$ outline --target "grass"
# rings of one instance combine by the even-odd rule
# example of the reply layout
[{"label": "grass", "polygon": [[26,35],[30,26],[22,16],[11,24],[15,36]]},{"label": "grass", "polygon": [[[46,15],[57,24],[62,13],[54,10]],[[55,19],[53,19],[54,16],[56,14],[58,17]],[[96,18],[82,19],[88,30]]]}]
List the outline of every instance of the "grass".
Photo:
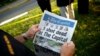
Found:
[{"label": "grass", "polygon": [[99,43],[100,45],[100,37],[99,39],[100,35],[99,37],[100,31],[100,25],[99,20],[100,22],[100,16],[96,15],[96,13],[89,12],[91,13],[87,15],[81,15],[76,12],[75,16],[76,14],[76,17],[77,21],[78,19],[78,24],[74,35],[73,38],[73,40],[76,45],[76,56],[100,56],[100,54],[98,53],[100,50],[99,46],[100,47]]},{"label": "grass", "polygon": [[[77,9],[75,9],[75,16],[77,21],[78,19],[78,23],[76,29],[74,33],[73,39],[72,39],[74,42],[76,46],[76,51],[75,56],[100,56],[100,35],[99,36],[100,32],[100,25],[99,20],[100,22],[100,16],[95,13],[94,12],[90,10],[90,13],[86,15],[78,14]],[[16,36],[20,34],[25,32],[30,26],[31,28],[31,25],[36,24],[40,22],[41,15],[35,16],[35,15],[40,14],[42,13],[40,9],[39,11],[39,8],[37,8],[35,9],[30,11],[29,14],[31,15],[27,15],[27,16],[20,19],[14,21],[8,24],[1,26],[0,25],[0,29],[4,30],[5,31],[14,36]],[[24,44],[27,45],[32,51],[34,48],[32,42],[32,40],[30,41],[31,40],[27,41],[28,42]],[[54,11],[52,12],[58,14],[59,14],[59,10],[58,9]],[[36,11],[34,10],[37,10],[37,13]],[[35,11],[35,14],[33,12]]]}]

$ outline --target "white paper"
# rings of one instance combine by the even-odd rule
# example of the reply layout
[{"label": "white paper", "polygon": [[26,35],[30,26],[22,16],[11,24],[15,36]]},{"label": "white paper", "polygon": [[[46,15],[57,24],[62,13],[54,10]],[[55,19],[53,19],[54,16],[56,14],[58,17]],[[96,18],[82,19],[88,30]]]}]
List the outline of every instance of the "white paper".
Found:
[{"label": "white paper", "polygon": [[74,20],[59,16],[50,12],[46,11],[45,11],[42,17],[40,22],[39,27],[41,30],[38,32],[37,33],[34,40],[33,39],[33,43],[34,43],[40,46],[51,50],[59,53],[60,52],[60,48],[63,43],[66,42],[70,42],[72,38],[74,32],[77,22],[77,20]]}]

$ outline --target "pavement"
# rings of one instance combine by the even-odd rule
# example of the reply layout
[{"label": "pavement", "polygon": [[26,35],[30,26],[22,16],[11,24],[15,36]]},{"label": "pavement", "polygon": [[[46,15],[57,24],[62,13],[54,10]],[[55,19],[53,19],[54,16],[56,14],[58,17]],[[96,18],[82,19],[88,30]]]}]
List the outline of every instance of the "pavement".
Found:
[{"label": "pavement", "polygon": [[14,17],[4,21],[0,23],[0,27],[1,26],[14,20],[27,14],[29,13],[27,12],[20,14]]},{"label": "pavement", "polygon": [[[19,15],[29,11],[30,10],[34,9],[36,7],[37,4],[36,0],[19,0],[5,7],[5,9],[0,12],[0,23],[1,23],[7,20],[11,19],[15,17],[16,18],[16,16],[19,16]],[[15,20],[13,19],[13,20]],[[1,10],[1,9],[0,9]],[[6,9],[6,10],[5,9]]]},{"label": "pavement", "polygon": [[18,0],[10,4],[0,8],[0,13],[2,13],[14,8],[27,2],[29,0]]}]

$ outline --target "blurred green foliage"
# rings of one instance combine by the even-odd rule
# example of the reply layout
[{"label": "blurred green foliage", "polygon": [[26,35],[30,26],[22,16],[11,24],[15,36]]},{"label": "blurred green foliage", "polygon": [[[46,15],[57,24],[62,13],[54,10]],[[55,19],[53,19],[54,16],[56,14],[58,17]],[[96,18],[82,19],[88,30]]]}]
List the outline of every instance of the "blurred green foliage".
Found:
[{"label": "blurred green foliage", "polygon": [[76,56],[100,56],[100,53],[97,52],[100,52],[100,47],[99,49],[100,45],[100,34],[99,36],[100,32],[100,25],[99,20],[100,22],[100,16],[92,11],[90,11],[90,13],[86,15],[81,15],[76,12],[78,11],[75,12],[76,18],[78,21],[78,22],[75,33],[73,37],[73,40],[76,46]]}]

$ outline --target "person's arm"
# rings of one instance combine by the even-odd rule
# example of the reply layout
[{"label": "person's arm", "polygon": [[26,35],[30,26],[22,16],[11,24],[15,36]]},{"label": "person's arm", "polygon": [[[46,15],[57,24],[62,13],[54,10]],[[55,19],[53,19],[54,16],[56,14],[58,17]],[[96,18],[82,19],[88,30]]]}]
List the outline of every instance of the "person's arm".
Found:
[{"label": "person's arm", "polygon": [[17,40],[22,43],[23,43],[27,40],[25,39],[33,39],[33,38],[35,35],[38,30],[39,32],[38,25],[37,23],[36,25],[34,25],[30,28],[29,28],[27,32],[16,37],[14,38]]},{"label": "person's arm", "polygon": [[75,52],[75,46],[73,42],[72,41],[68,43],[64,43],[61,48],[61,52],[60,56],[73,56]]}]

